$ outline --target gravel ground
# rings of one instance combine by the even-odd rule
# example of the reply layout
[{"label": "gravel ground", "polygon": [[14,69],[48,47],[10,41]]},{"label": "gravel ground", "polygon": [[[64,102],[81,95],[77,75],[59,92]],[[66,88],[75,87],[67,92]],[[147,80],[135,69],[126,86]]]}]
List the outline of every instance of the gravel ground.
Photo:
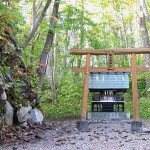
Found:
[{"label": "gravel ground", "polygon": [[[82,132],[78,131],[76,127],[76,123],[73,121],[57,121],[59,122],[54,122],[52,129],[47,131],[43,133],[38,137],[28,142],[16,143],[10,146],[6,145],[0,146],[0,150],[150,150],[150,133],[137,133],[131,132],[131,121],[103,121],[96,123],[89,123],[89,130],[86,132]],[[147,124],[146,125],[146,127],[150,127],[150,122],[149,120],[143,123]]]}]

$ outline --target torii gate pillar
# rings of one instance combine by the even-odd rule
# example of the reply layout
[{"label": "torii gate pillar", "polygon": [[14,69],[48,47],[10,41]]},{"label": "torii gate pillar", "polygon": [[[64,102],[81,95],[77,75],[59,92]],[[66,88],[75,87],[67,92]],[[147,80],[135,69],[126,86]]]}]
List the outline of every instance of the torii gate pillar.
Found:
[{"label": "torii gate pillar", "polygon": [[132,90],[133,106],[133,121],[131,123],[131,131],[139,132],[141,130],[142,126],[142,121],[139,121],[139,117],[138,104],[138,94],[137,79],[137,69],[136,58],[136,54],[134,53],[132,53],[132,71],[131,69],[132,75]]},{"label": "torii gate pillar", "polygon": [[88,92],[89,77],[89,73],[90,61],[90,54],[87,54],[86,59],[86,69],[85,74],[84,81],[83,85],[84,84],[83,88],[83,92],[82,105],[81,116],[81,120],[84,121],[86,120],[87,106]]},{"label": "torii gate pillar", "polygon": [[88,90],[89,79],[89,75],[90,59],[90,54],[87,54],[86,57],[86,63],[85,74],[83,86],[83,96],[82,101],[81,116],[81,121],[78,121],[77,124],[77,128],[82,131],[83,131],[87,130],[88,126],[88,123],[86,119],[87,107],[88,92],[89,88]]},{"label": "torii gate pillar", "polygon": [[137,72],[136,67],[137,69],[136,60],[136,55],[134,52],[132,55],[132,91],[133,105],[133,119],[134,121],[138,121],[139,119],[138,104],[138,94],[137,79]]}]

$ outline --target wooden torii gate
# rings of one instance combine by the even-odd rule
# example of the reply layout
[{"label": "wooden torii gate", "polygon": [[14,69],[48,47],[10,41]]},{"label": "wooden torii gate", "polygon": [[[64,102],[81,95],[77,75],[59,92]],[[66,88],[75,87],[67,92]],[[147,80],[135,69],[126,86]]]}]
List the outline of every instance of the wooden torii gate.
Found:
[{"label": "wooden torii gate", "polygon": [[[70,54],[75,55],[86,55],[86,63],[85,67],[81,68],[73,68],[73,71],[76,72],[84,72],[85,74],[84,80],[83,95],[82,102],[81,117],[81,121],[85,121],[86,120],[87,106],[88,91],[89,73],[92,72],[131,72],[132,74],[132,89],[133,107],[133,119],[134,121],[138,121],[139,120],[138,101],[138,96],[137,77],[137,73],[140,72],[150,72],[150,68],[148,67],[138,67],[136,63],[136,54],[150,54],[150,48],[136,48],[134,49],[116,49],[98,50],[84,50],[74,49],[70,51]],[[114,67],[114,55],[124,55],[126,54],[130,54],[132,55],[131,59],[131,67]],[[107,55],[107,67],[103,68],[90,67],[91,54],[92,55]]]}]

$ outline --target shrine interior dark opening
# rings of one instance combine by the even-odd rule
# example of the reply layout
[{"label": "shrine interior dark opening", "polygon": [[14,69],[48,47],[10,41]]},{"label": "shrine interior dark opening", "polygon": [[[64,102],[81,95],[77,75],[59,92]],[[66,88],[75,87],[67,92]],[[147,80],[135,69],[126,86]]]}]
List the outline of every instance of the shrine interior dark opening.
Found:
[{"label": "shrine interior dark opening", "polygon": [[91,109],[92,112],[124,112],[124,94],[127,90],[129,87],[129,73],[125,73],[119,72],[121,73],[90,73],[89,82],[89,90],[92,94]]}]

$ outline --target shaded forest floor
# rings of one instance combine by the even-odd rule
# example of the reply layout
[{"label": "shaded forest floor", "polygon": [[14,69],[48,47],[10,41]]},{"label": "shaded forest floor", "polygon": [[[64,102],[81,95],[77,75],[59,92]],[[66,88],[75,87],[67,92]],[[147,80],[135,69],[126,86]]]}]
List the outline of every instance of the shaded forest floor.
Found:
[{"label": "shaded forest floor", "polygon": [[[51,119],[47,119],[48,122],[51,127],[51,129],[45,131],[41,131],[38,135],[36,134],[29,139],[31,140],[26,141],[22,141],[20,140],[16,142],[9,145],[10,144],[5,144],[1,146],[0,145],[0,149],[5,150],[38,150],[92,150],[120,150],[118,149],[125,150],[150,150],[150,133],[137,133],[131,132],[131,120],[127,121],[103,121],[96,123],[89,123],[89,128],[87,132],[82,132],[78,131],[76,127],[76,123],[77,119],[67,119],[63,121],[60,119],[55,120]],[[145,124],[146,128],[150,129],[150,119],[142,119],[143,123]]]}]

